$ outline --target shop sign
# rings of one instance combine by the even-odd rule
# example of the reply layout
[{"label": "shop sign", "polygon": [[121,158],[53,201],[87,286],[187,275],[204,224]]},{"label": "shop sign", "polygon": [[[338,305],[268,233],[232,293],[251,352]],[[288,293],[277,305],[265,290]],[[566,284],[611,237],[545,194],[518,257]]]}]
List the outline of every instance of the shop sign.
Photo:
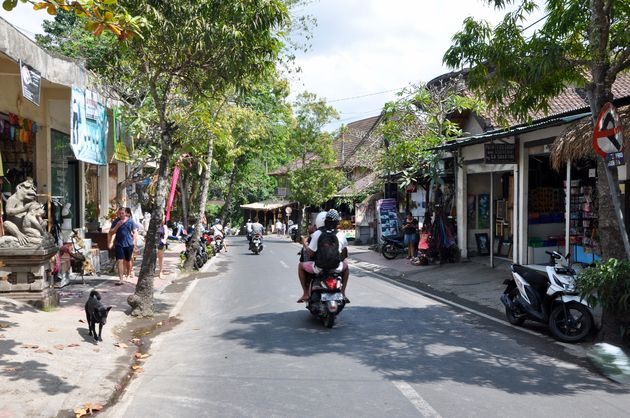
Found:
[{"label": "shop sign", "polygon": [[515,144],[484,144],[484,162],[487,164],[501,164],[514,163],[516,162],[515,153]]},{"label": "shop sign", "polygon": [[606,154],[605,160],[608,167],[614,167],[624,165],[625,163],[624,153],[622,152],[617,152],[613,153],[610,153]]},{"label": "shop sign", "polygon": [[22,87],[22,96],[39,107],[40,100],[41,73],[20,60],[19,62],[21,83]]},{"label": "shop sign", "polygon": [[377,208],[379,220],[379,238],[386,235],[387,237],[394,236],[394,237],[399,235],[399,222],[397,210],[397,199],[389,198],[387,199],[382,199],[377,201]]},{"label": "shop sign", "polygon": [[128,127],[125,123],[120,107],[113,107],[112,111],[113,115],[114,135],[113,134],[114,144],[114,158],[119,161],[124,162],[131,162],[131,155],[133,151],[133,140],[129,131]]},{"label": "shop sign", "polygon": [[104,105],[100,103],[99,96],[94,92],[76,87],[73,87],[71,97],[71,146],[77,160],[99,165],[104,165],[107,163],[106,150],[108,127],[107,109]]},{"label": "shop sign", "polygon": [[[610,103],[605,103],[599,114],[593,133],[592,142],[595,152],[601,156],[606,158],[608,154],[622,153],[624,148],[623,137],[623,127],[620,121],[619,115],[616,108]],[[616,157],[612,156],[610,161],[615,161]]]}]

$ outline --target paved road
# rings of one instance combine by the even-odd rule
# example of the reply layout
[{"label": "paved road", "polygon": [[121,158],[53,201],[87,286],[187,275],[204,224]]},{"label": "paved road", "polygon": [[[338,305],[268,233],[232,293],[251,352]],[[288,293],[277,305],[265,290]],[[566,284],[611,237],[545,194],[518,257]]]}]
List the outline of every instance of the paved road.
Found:
[{"label": "paved road", "polygon": [[353,417],[455,417],[626,416],[630,408],[630,396],[626,390],[583,368],[581,364],[556,358],[557,346],[539,337],[522,333],[468,313],[459,311],[364,273],[353,272],[348,290],[352,303],[341,315],[334,329],[326,329],[295,301],[300,293],[296,278],[296,246],[270,237],[262,254],[257,256],[248,254],[245,239],[232,239],[229,255],[221,255],[215,266],[219,274],[207,274],[194,281],[179,314],[183,322],[173,330],[158,337],[151,350],[153,356],[146,362],[145,370],[129,387],[117,406],[108,411],[108,416],[167,417],[328,417],[337,415]]}]

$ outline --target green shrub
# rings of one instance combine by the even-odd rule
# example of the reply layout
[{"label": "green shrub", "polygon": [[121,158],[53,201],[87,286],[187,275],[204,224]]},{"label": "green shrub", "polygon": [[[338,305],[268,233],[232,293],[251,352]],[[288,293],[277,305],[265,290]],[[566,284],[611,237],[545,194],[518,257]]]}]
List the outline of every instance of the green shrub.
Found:
[{"label": "green shrub", "polygon": [[610,259],[602,263],[597,263],[595,267],[586,268],[579,273],[576,280],[576,289],[582,297],[586,299],[593,307],[597,306],[601,306],[604,311],[616,314],[622,314],[630,312],[630,262],[626,260]]}]

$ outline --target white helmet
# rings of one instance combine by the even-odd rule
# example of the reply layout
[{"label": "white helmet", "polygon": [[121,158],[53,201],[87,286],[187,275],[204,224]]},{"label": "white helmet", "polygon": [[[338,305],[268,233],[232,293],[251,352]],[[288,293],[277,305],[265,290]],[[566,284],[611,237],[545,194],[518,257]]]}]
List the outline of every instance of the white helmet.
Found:
[{"label": "white helmet", "polygon": [[316,216],[315,223],[316,227],[319,228],[323,227],[325,223],[325,220],[327,212],[326,211],[322,211]]}]

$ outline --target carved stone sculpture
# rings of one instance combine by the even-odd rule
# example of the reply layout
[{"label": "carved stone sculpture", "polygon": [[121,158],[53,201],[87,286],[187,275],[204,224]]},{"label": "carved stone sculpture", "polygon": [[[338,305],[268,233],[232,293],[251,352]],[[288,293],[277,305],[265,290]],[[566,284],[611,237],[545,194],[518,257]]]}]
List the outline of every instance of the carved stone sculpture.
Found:
[{"label": "carved stone sculpture", "polygon": [[43,218],[44,210],[42,205],[37,200],[37,195],[33,182],[29,179],[17,185],[16,192],[7,199],[5,210],[7,217],[4,223],[5,236],[0,238],[0,247],[47,246],[49,243],[54,246],[52,239],[46,231]]}]

